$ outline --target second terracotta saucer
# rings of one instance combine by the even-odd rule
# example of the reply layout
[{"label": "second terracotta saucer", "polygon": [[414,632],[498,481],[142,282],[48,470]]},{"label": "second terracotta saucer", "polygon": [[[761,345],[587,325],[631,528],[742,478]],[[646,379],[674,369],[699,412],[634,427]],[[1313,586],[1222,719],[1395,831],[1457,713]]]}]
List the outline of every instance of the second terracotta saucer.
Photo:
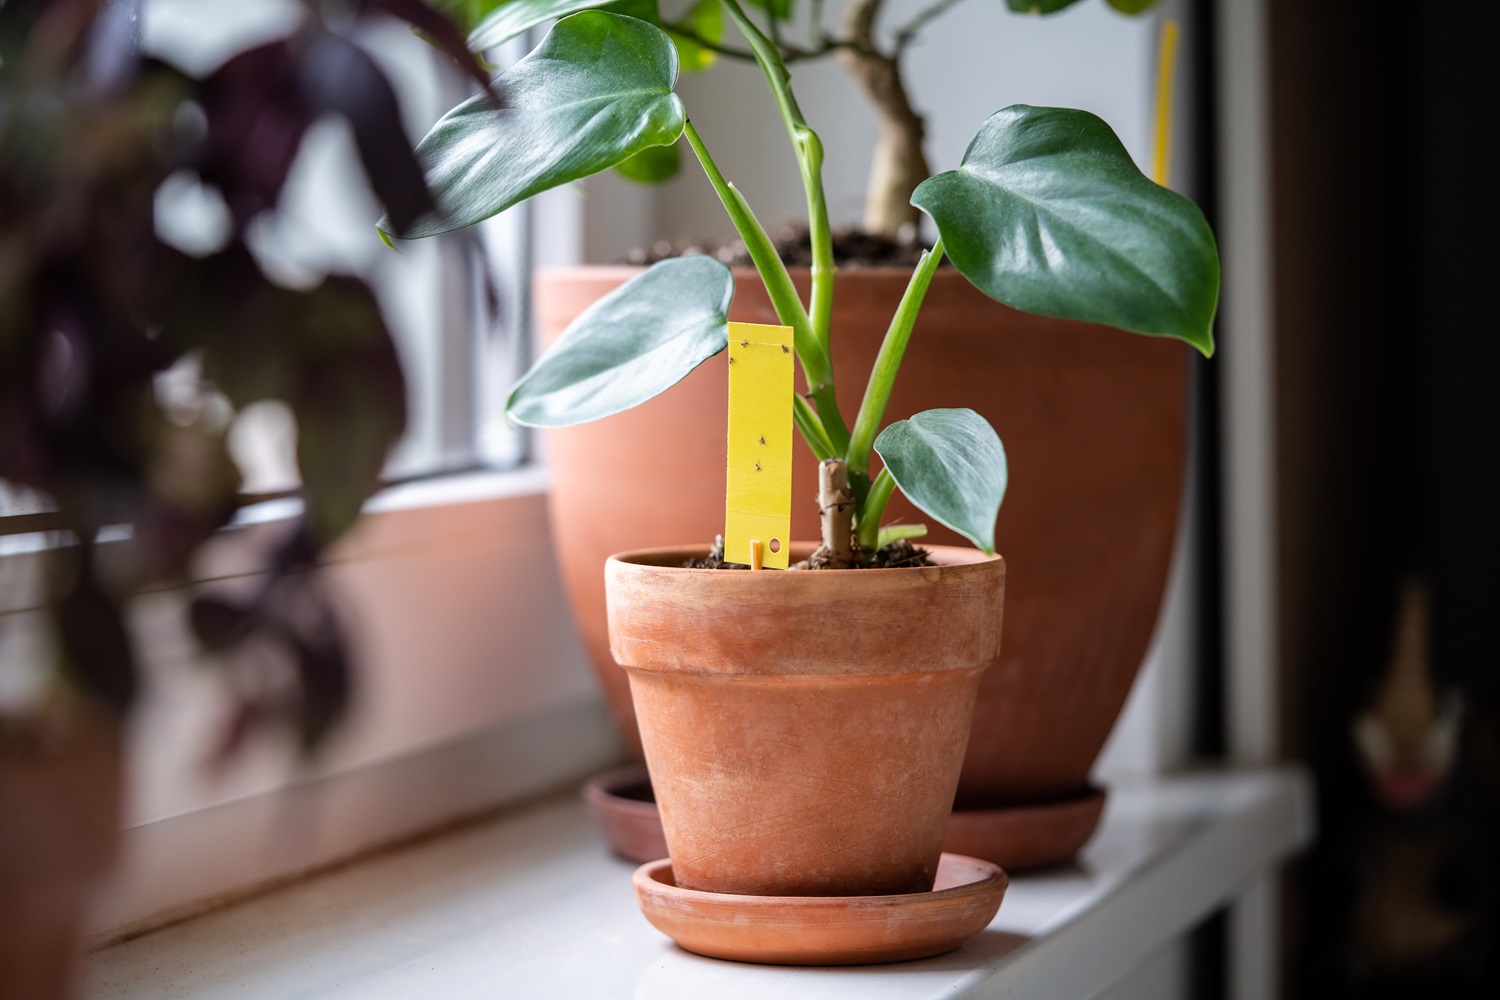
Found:
[{"label": "second terracotta saucer", "polygon": [[900,895],[787,897],[705,892],[675,887],[669,860],[652,861],[635,870],[633,880],[640,906],[648,921],[688,951],[714,958],[777,965],[851,965],[893,962],[929,957],[951,951],[985,928],[996,915],[1008,885],[1006,873],[992,863],[958,855],[942,854],[933,891]]},{"label": "second terracotta saucer", "polygon": [[[1073,858],[1095,832],[1106,801],[1105,790],[1091,786],[1078,795],[1058,801],[983,809],[956,809],[950,822],[944,848],[951,853],[989,859],[1009,871],[1021,871],[1065,862]],[[638,764],[594,777],[585,787],[585,796],[613,852],[629,861],[643,863],[669,854],[646,768]]]}]

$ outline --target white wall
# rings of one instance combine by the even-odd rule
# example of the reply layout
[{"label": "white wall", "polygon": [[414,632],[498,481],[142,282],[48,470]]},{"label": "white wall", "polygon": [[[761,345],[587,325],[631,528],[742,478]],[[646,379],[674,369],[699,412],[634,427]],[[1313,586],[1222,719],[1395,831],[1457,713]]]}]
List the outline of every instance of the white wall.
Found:
[{"label": "white wall", "polygon": [[[989,114],[1015,103],[1080,107],[1109,121],[1139,164],[1146,164],[1150,138],[1156,19],[1121,16],[1101,0],[1088,0],[1050,18],[1011,14],[998,0],[968,0],[930,24],[906,55],[908,85],[916,108],[928,116],[928,158],[935,171],[956,167],[971,137]],[[806,214],[796,165],[770,95],[756,67],[723,58],[709,73],[683,77],[678,87],[689,114],[724,175],[740,187],[766,227]],[[685,168],[681,176],[656,189],[637,187],[610,175],[589,180],[585,251],[589,262],[612,262],[636,244],[667,237],[728,235],[731,230],[708,183],[684,147]],[[825,182],[834,225],[856,223],[862,213],[865,181],[876,129],[874,116],[832,58],[792,66],[796,92],[804,113],[826,146]],[[882,25],[901,26],[931,0],[888,0]],[[842,5],[829,3],[829,24]],[[726,39],[739,45],[731,26]]]}]

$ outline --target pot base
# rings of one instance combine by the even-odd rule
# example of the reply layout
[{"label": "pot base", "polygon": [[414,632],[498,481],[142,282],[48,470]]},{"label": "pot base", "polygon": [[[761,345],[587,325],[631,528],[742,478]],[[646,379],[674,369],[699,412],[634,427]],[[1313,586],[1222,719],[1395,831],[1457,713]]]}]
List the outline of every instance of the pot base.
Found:
[{"label": "pot base", "polygon": [[708,957],[775,965],[860,965],[913,960],[950,952],[984,929],[996,915],[1009,882],[1005,872],[991,862],[946,853],[941,856],[933,892],[878,896],[758,896],[696,891],[675,887],[669,858],[638,867],[633,877],[640,907],[650,923],[687,950]]},{"label": "pot base", "polygon": [[[988,859],[1008,871],[1020,871],[1069,862],[1092,836],[1102,816],[1107,792],[1092,786],[1083,794],[1063,801],[987,809],[955,809],[943,847],[950,853]],[[666,856],[668,852],[647,769],[639,763],[594,777],[586,785],[583,793],[612,852],[625,860],[641,864]]]},{"label": "pot base", "polygon": [[1033,869],[1068,862],[1083,848],[1098,826],[1106,798],[1106,791],[1092,786],[1076,797],[1043,804],[1025,804],[994,808],[954,809],[944,844],[944,850],[988,859],[1010,871]]}]

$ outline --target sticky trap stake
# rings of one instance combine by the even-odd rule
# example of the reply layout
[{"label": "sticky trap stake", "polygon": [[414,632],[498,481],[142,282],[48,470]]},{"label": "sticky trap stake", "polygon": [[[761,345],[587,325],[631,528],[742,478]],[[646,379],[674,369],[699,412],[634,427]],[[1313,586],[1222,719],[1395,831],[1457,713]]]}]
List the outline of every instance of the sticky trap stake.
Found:
[{"label": "sticky trap stake", "polygon": [[760,565],[783,570],[788,566],[791,492],[793,377],[792,329],[784,326],[729,323],[729,400],[726,493],[725,561],[756,566],[753,540],[760,540]]},{"label": "sticky trap stake", "polygon": [[1153,144],[1153,162],[1151,177],[1155,183],[1164,187],[1169,187],[1169,164],[1170,160],[1173,93],[1178,43],[1180,32],[1178,23],[1173,18],[1163,18],[1158,48],[1157,86]]},{"label": "sticky trap stake", "polygon": [[750,566],[753,572],[764,568],[764,547],[762,542],[758,539],[752,539],[750,543],[751,549],[751,555]]}]

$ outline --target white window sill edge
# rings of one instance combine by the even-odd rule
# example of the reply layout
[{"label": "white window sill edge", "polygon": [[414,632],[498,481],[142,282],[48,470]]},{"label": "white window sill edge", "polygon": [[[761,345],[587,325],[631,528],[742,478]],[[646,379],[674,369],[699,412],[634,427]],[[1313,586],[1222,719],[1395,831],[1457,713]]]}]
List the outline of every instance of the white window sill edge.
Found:
[{"label": "white window sill edge", "polygon": [[846,969],[792,969],[722,962],[684,953],[647,924],[636,908],[626,863],[608,855],[576,795],[568,794],[400,851],[395,851],[91,955],[83,996],[91,1000],[142,995],[202,998],[225,996],[495,997],[614,997],[818,1000],[1024,996],[1029,1000],[1094,997],[1279,866],[1313,839],[1311,785],[1299,770],[1214,771],[1115,784],[1100,832],[1074,866],[1016,878],[989,929],[950,955],[917,962]]}]

